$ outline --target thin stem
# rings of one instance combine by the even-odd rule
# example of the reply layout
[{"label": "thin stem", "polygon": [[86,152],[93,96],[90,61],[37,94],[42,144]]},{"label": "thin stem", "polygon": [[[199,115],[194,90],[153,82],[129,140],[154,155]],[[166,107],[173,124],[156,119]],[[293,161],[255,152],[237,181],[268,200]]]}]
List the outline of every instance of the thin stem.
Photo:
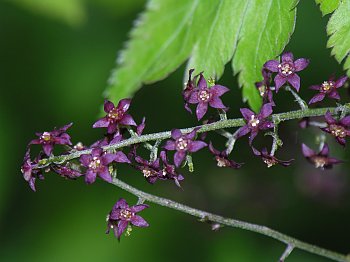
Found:
[{"label": "thin stem", "polygon": [[264,226],[250,223],[234,219],[224,217],[204,211],[190,207],[174,201],[147,193],[137,189],[116,178],[112,180],[112,184],[134,195],[139,198],[145,199],[147,201],[179,211],[199,218],[204,221],[209,221],[232,227],[250,231],[264,235],[275,239],[286,244],[305,251],[340,262],[348,262],[346,255],[341,254],[309,244]]},{"label": "thin stem", "polygon": [[292,87],[287,86],[286,85],[285,90],[291,92],[292,96],[293,95],[295,99],[298,103],[301,109],[304,110],[308,109],[307,103],[291,88]]},{"label": "thin stem", "polygon": [[[320,116],[324,115],[328,110],[333,116],[338,108],[336,107],[329,107],[327,108],[322,108],[299,110],[281,113],[272,115],[270,118],[274,121],[277,119],[281,122],[296,119],[300,119],[306,117],[313,117]],[[138,136],[132,136],[131,138],[120,141],[120,142],[102,147],[104,150],[108,150],[117,149],[136,144],[143,143],[156,140],[162,140],[167,139],[171,137],[171,131],[165,131],[167,132],[162,132]],[[78,158],[84,154],[90,154],[92,149],[87,149],[80,151],[75,151],[68,154],[57,156],[53,156],[49,158],[40,160],[37,165],[33,165],[33,169],[43,168],[48,166],[52,163],[61,164],[66,161]],[[240,127],[246,124],[242,117],[241,118],[233,119],[223,120],[208,124],[197,126],[200,129],[196,132],[200,133],[228,128],[236,127]],[[188,133],[192,131],[195,127],[187,128],[181,130],[182,133]],[[350,103],[346,103],[343,107],[350,109]]]},{"label": "thin stem", "polygon": [[286,258],[290,255],[294,248],[294,246],[293,246],[289,244],[288,244],[284,252],[281,257],[280,256],[279,262],[284,262]]}]

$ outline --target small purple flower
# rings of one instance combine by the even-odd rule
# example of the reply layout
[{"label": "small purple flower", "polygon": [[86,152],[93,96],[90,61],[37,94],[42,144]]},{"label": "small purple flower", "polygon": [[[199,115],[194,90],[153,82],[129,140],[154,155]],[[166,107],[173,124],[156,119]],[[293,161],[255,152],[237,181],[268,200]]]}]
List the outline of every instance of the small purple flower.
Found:
[{"label": "small purple flower", "polygon": [[111,211],[107,217],[107,229],[106,233],[109,234],[110,230],[113,229],[115,235],[120,241],[120,237],[127,228],[130,222],[133,226],[141,227],[148,227],[149,225],[141,216],[137,215],[137,213],[149,207],[148,205],[144,204],[135,205],[130,207],[125,200],[121,198],[116,203]]},{"label": "small purple flower", "polygon": [[260,111],[257,115],[249,109],[245,108],[240,109],[241,112],[247,124],[239,129],[237,134],[237,138],[239,138],[249,133],[250,133],[249,140],[251,146],[252,142],[257,135],[259,131],[260,130],[264,130],[269,129],[274,127],[274,124],[270,121],[266,119],[266,118],[270,116],[273,112],[271,103],[268,103],[263,105]]},{"label": "small purple flower", "polygon": [[329,148],[326,142],[323,146],[322,150],[318,153],[316,153],[306,145],[302,143],[302,151],[305,158],[317,168],[326,169],[331,169],[334,164],[338,164],[344,162],[335,158],[329,157]]},{"label": "small purple flower", "polygon": [[[136,165],[135,168],[141,171],[143,174],[145,178],[150,184],[154,184],[157,180],[158,178],[162,177],[160,167],[160,162],[159,158],[153,161],[148,161],[144,159],[139,156],[135,156],[135,161],[140,165]],[[136,152],[134,152],[132,153],[136,155]]]},{"label": "small purple flower", "polygon": [[23,175],[23,177],[28,183],[30,187],[34,192],[36,191],[35,184],[37,178],[38,178],[43,181],[44,177],[42,174],[42,170],[40,169],[33,169],[32,167],[39,162],[42,157],[42,154],[38,154],[40,155],[32,162],[30,158],[30,149],[28,148],[25,154],[25,155],[22,166],[21,167],[21,171]]},{"label": "small purple flower", "polygon": [[323,100],[326,96],[333,99],[340,100],[340,96],[337,90],[339,88],[343,86],[347,80],[348,79],[346,76],[342,76],[344,77],[340,77],[337,81],[334,81],[334,77],[331,77],[328,81],[324,81],[321,85],[314,85],[309,88],[315,91],[316,89],[319,93],[314,96],[309,102],[309,104],[312,104]]},{"label": "small purple flower", "polygon": [[112,182],[112,178],[110,174],[108,166],[111,162],[115,161],[121,163],[131,163],[127,157],[123,152],[119,151],[114,154],[102,152],[104,151],[100,148],[93,148],[91,154],[87,154],[81,155],[80,160],[83,166],[87,168],[86,176],[85,177],[85,181],[87,184],[91,184],[95,182],[98,173],[99,177],[108,182]]},{"label": "small purple flower", "polygon": [[162,159],[163,165],[163,169],[162,169],[160,174],[163,176],[163,179],[169,179],[174,180],[176,185],[181,188],[180,181],[184,180],[184,177],[176,172],[175,166],[170,164],[167,159],[166,153],[165,151],[161,151],[160,154],[160,158]]},{"label": "small purple flower", "polygon": [[110,133],[114,133],[118,131],[118,126],[119,124],[129,126],[136,126],[136,124],[131,115],[130,115],[126,113],[130,107],[131,99],[121,99],[116,107],[115,106],[112,102],[106,100],[104,103],[104,110],[107,114],[106,116],[100,119],[96,122],[94,123],[93,128],[103,128],[107,127],[107,133],[112,134]]},{"label": "small purple flower", "polygon": [[185,87],[182,93],[183,98],[185,103],[184,104],[185,109],[190,113],[192,114],[192,111],[189,106],[189,101],[192,93],[195,89],[196,87],[197,79],[199,75],[197,75],[192,78],[192,75],[194,71],[194,69],[190,69],[189,72],[189,77]]},{"label": "small purple flower", "polygon": [[171,131],[171,135],[174,140],[168,140],[165,145],[164,148],[167,150],[176,150],[175,154],[174,155],[174,162],[176,167],[179,167],[184,160],[188,152],[192,153],[197,151],[207,146],[206,142],[200,141],[194,141],[196,134],[197,129],[195,129],[191,132],[187,134],[182,134],[180,130],[178,129],[174,129]]},{"label": "small purple flower", "polygon": [[338,121],[333,118],[329,110],[325,115],[325,119],[327,123],[327,127],[320,129],[332,135],[336,138],[337,142],[343,146],[345,146],[346,141],[345,138],[350,135],[350,129],[349,131],[350,123],[350,116],[347,116],[343,118]]},{"label": "small purple flower", "polygon": [[214,108],[221,109],[225,109],[226,107],[222,102],[219,97],[229,91],[229,88],[219,85],[215,85],[210,88],[207,86],[207,82],[202,74],[200,74],[198,84],[198,88],[194,89],[191,93],[190,97],[188,101],[191,104],[198,104],[196,111],[197,119],[200,120],[206,113],[208,109],[208,105]]},{"label": "small purple flower", "polygon": [[32,140],[29,144],[42,144],[44,153],[48,156],[50,156],[53,150],[55,144],[66,145],[71,145],[70,137],[66,132],[66,130],[72,126],[72,123],[69,124],[64,126],[58,129],[54,129],[54,130],[50,132],[36,133],[36,135],[40,138]]},{"label": "small purple flower", "polygon": [[232,160],[228,159],[228,156],[226,150],[222,151],[221,152],[213,147],[212,142],[210,142],[209,145],[209,149],[211,153],[215,156],[215,160],[217,161],[217,166],[220,167],[228,167],[236,169],[240,168],[243,165],[240,163],[238,163]]},{"label": "small purple flower", "polygon": [[275,60],[270,60],[265,63],[264,67],[272,72],[276,72],[279,73],[275,76],[274,80],[276,88],[277,93],[282,85],[283,86],[288,81],[298,92],[300,87],[300,77],[296,73],[306,68],[309,63],[309,59],[301,58],[294,61],[293,53],[289,52],[285,52],[287,53],[282,54],[282,62]]},{"label": "small purple flower", "polygon": [[271,103],[273,107],[275,104],[273,100],[273,93],[270,86],[272,73],[264,68],[262,70],[263,80],[259,82],[255,83],[255,85],[259,92],[261,97],[263,98],[263,103]]},{"label": "small purple flower", "polygon": [[75,179],[83,175],[79,171],[72,169],[68,164],[66,165],[53,165],[51,168],[54,172],[65,178],[71,179]]},{"label": "small purple flower", "polygon": [[269,168],[277,164],[279,164],[285,167],[289,166],[294,159],[291,159],[286,161],[277,159],[275,156],[269,154],[267,149],[265,148],[264,148],[260,151],[252,147],[252,148],[254,155],[259,156],[267,166]]}]

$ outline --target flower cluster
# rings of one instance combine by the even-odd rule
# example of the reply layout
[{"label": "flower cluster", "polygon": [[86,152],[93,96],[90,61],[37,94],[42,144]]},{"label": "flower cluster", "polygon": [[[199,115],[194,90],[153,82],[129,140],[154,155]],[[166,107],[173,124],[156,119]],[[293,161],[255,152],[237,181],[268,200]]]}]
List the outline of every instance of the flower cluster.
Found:
[{"label": "flower cluster", "polygon": [[[35,181],[44,179],[43,174],[50,170],[67,179],[76,179],[82,176],[87,184],[92,184],[98,179],[111,183],[117,184],[116,176],[120,164],[126,164],[135,169],[139,176],[144,178],[149,184],[169,180],[179,187],[184,179],[184,173],[179,169],[187,165],[190,171],[193,171],[192,155],[205,148],[211,153],[218,167],[238,169],[244,165],[231,159],[230,155],[237,140],[249,135],[248,144],[252,151],[252,155],[260,159],[269,167],[280,165],[284,167],[289,167],[294,159],[286,160],[281,160],[274,155],[283,144],[279,136],[278,129],[280,123],[285,120],[296,119],[308,116],[299,121],[300,127],[305,128],[315,126],[334,137],[339,144],[345,146],[347,137],[350,136],[350,124],[349,107],[339,106],[328,111],[324,110],[324,122],[319,123],[314,121],[308,114],[299,113],[308,110],[307,105],[294,90],[288,88],[303,107],[302,110],[292,112],[283,119],[278,118],[281,114],[272,114],[277,106],[272,96],[279,91],[282,86],[288,83],[299,93],[301,85],[300,77],[296,74],[307,67],[309,63],[309,59],[301,58],[295,60],[292,53],[288,52],[281,55],[281,61],[275,60],[270,60],[265,63],[261,71],[263,80],[255,84],[262,98],[263,103],[258,114],[247,108],[239,109],[244,119],[227,120],[226,114],[230,109],[222,103],[221,96],[230,90],[226,87],[207,81],[202,73],[193,76],[194,69],[190,70],[187,84],[182,93],[185,108],[188,112],[192,112],[190,106],[196,104],[196,114],[197,120],[203,120],[203,125],[186,129],[174,129],[170,132],[165,132],[152,135],[142,135],[145,128],[145,116],[138,125],[129,112],[132,99],[121,99],[116,107],[111,101],[106,100],[103,105],[106,115],[95,122],[92,127],[106,129],[103,138],[87,146],[79,142],[73,148],[67,131],[73,124],[69,124],[49,132],[37,133],[38,138],[31,141],[28,146],[21,169],[25,180],[35,192]],[[112,229],[119,240],[124,231],[129,234],[133,226],[142,227],[147,227],[148,223],[142,218],[136,214],[149,206],[142,204],[131,206],[123,199],[119,199],[107,217],[108,228],[107,233]],[[301,146],[304,157],[317,168],[326,169],[343,162],[330,156],[328,144],[323,141],[320,144],[321,151],[317,153],[304,144]],[[325,97],[340,100],[338,89],[346,84],[347,77],[340,77],[337,81],[332,78],[320,85],[310,87],[319,92],[308,101],[310,105],[322,101]],[[215,130],[227,139],[224,150],[220,151],[216,149],[211,141],[207,139],[207,130]],[[268,150],[266,145],[259,147],[258,135],[262,137],[267,135],[272,138],[271,150]],[[209,107],[217,109],[220,120],[210,117],[204,119]],[[38,144],[43,147],[36,158],[31,159],[31,147]],[[63,146],[64,153],[58,157],[54,155],[56,145]],[[149,151],[149,156],[145,157],[144,150]],[[238,127],[231,132],[228,128]]]}]

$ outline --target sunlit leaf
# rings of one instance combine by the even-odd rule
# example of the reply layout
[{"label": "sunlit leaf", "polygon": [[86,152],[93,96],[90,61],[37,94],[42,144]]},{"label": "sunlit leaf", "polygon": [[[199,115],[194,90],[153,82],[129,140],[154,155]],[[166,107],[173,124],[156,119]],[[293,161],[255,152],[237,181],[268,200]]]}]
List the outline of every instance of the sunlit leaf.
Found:
[{"label": "sunlit leaf", "polygon": [[109,86],[105,95],[114,100],[130,96],[145,83],[151,83],[162,79],[175,70],[189,58],[187,68],[196,68],[197,72],[204,71],[207,77],[220,78],[224,70],[224,66],[233,58],[233,67],[235,74],[239,73],[239,83],[243,88],[244,99],[249,101],[250,105],[256,110],[260,105],[260,98],[254,86],[254,82],[259,81],[261,77],[260,71],[264,62],[279,55],[287,43],[294,28],[296,10],[292,8],[296,5],[294,0],[253,0],[249,1],[215,0],[194,1],[182,0],[150,0],[145,12],[137,22],[124,51],[120,53],[117,66],[110,79]]},{"label": "sunlit leaf", "polygon": [[341,0],[315,0],[317,4],[319,4],[321,12],[322,12],[323,16],[329,14],[333,12],[338,8],[340,1]]},{"label": "sunlit leaf", "polygon": [[350,59],[349,55],[350,51],[350,1],[348,0],[343,0],[337,9],[332,15],[328,23],[327,28],[327,32],[330,36],[328,41],[327,46],[332,48],[332,55],[334,55],[337,61],[340,63],[345,60],[344,66],[344,70],[347,70],[347,74],[350,75]]}]

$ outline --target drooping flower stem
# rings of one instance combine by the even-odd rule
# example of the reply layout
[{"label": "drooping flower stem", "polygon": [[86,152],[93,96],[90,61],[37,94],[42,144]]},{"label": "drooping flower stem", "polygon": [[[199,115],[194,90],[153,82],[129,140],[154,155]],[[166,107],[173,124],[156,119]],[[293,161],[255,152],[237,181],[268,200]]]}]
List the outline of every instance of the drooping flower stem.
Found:
[{"label": "drooping flower stem", "polygon": [[[309,117],[323,116],[328,111],[333,115],[340,111],[338,107],[328,107],[326,108],[320,108],[312,109],[298,110],[275,114],[270,117],[273,122],[276,118],[281,122]],[[165,131],[167,132],[162,132],[131,137],[131,138],[120,141],[120,142],[102,147],[104,150],[108,150],[117,149],[136,144],[143,143],[151,141],[167,139],[171,137],[171,131]],[[213,123],[205,124],[198,126],[189,128],[181,129],[182,134],[190,133],[194,128],[198,128],[197,133],[201,133],[223,129],[227,128],[240,127],[245,125],[247,123],[241,118],[237,118],[235,119],[221,120]],[[90,154],[92,150],[88,148],[87,150],[75,151],[64,155],[56,156],[40,160],[38,164],[31,167],[34,169],[40,169],[48,166],[53,163],[58,164],[62,164],[67,161],[78,158],[84,154]],[[350,110],[350,103],[345,104],[340,107]]]},{"label": "drooping flower stem", "polygon": [[147,193],[133,187],[114,177],[112,184],[132,194],[141,199],[188,214],[199,218],[203,221],[209,221],[232,227],[250,231],[264,235],[275,239],[286,244],[289,247],[294,247],[292,248],[287,248],[285,258],[292,252],[293,248],[302,250],[340,262],[348,262],[350,261],[345,255],[341,254],[309,244],[264,226],[224,217],[204,211],[190,207],[174,201]]}]

